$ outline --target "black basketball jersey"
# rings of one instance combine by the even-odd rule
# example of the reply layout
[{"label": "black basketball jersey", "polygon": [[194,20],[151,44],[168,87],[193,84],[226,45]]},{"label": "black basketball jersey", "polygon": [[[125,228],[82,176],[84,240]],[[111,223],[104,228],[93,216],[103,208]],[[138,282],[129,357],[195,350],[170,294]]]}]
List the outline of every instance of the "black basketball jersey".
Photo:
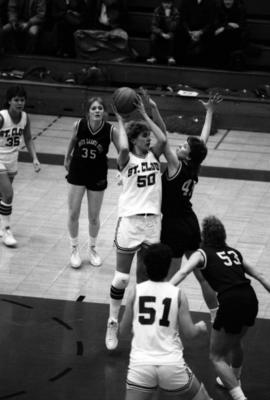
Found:
[{"label": "black basketball jersey", "polygon": [[237,250],[228,246],[219,249],[210,247],[201,247],[199,250],[203,256],[205,260],[203,267],[200,270],[203,275],[213,289],[219,294],[233,287],[245,284],[250,284],[250,280],[246,278],[243,266],[242,264],[243,260],[241,253]]},{"label": "black basketball jersey", "polygon": [[177,171],[174,176],[170,177],[168,175],[168,169],[165,170],[162,176],[162,210],[163,216],[172,216],[177,217],[182,215],[192,209],[192,204],[190,200],[191,199],[195,183],[199,182],[198,181],[198,177],[193,175],[194,173],[190,166],[182,162],[181,162]]},{"label": "black basketball jersey", "polygon": [[103,121],[99,129],[95,131],[92,130],[86,118],[81,118],[83,119],[78,120],[77,131],[77,141],[74,148],[73,157],[73,162],[82,164],[84,168],[95,169],[95,173],[102,175],[107,172],[107,155],[109,148],[112,133],[113,125],[107,122]]}]

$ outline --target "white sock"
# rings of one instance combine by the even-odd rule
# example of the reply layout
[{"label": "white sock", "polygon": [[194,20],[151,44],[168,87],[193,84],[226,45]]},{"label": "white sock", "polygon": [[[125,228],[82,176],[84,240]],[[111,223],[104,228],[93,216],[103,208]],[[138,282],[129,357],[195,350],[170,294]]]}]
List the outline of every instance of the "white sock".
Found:
[{"label": "white sock", "polygon": [[240,386],[238,386],[230,390],[229,391],[230,394],[234,400],[247,400],[247,399],[242,390]]},{"label": "white sock", "polygon": [[89,241],[90,248],[91,247],[96,247],[96,243],[97,237],[94,237],[90,236]]},{"label": "white sock", "polygon": [[77,247],[79,243],[78,236],[74,238],[70,237],[70,243],[72,247]]}]

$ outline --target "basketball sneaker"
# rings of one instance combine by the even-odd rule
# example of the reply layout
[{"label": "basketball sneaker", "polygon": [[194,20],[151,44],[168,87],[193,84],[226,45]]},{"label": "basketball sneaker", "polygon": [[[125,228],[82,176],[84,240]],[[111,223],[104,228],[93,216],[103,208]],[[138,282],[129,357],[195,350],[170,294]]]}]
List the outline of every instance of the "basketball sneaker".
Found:
[{"label": "basketball sneaker", "polygon": [[13,247],[17,245],[17,241],[14,237],[10,228],[8,227],[3,230],[2,240],[4,244],[8,247]]},{"label": "basketball sneaker", "polygon": [[71,255],[70,262],[72,268],[76,269],[80,267],[82,262],[79,253],[78,246],[73,246]]},{"label": "basketball sneaker", "polygon": [[101,266],[101,259],[96,250],[94,246],[91,246],[89,252],[89,258],[91,265],[97,267]]},{"label": "basketball sneaker", "polygon": [[110,319],[109,319],[107,324],[107,328],[105,340],[105,343],[108,350],[113,350],[117,348],[118,344],[118,336],[117,338],[118,332],[118,323],[116,320]]},{"label": "basketball sneaker", "polygon": [[169,57],[168,60],[168,65],[172,66],[173,65],[177,64],[176,63],[175,59],[173,57]]},{"label": "basketball sneaker", "polygon": [[149,57],[151,58],[147,58],[146,62],[150,64],[156,64],[157,63],[157,59],[154,57]]}]

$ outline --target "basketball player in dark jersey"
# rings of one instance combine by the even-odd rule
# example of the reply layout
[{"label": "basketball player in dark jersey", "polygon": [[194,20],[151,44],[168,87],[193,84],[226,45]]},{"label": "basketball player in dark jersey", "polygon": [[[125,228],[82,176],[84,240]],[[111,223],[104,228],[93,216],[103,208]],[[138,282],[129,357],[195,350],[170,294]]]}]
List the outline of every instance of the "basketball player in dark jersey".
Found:
[{"label": "basketball player in dark jersey", "polygon": [[[207,154],[207,149],[206,144],[210,134],[214,110],[216,105],[223,99],[217,94],[210,97],[207,102],[200,100],[207,111],[203,128],[200,137],[189,136],[186,141],[175,150],[170,147],[169,140],[166,144],[164,154],[167,161],[167,167],[162,176],[162,215],[161,242],[170,246],[173,253],[173,257],[171,266],[168,276],[169,278],[180,268],[183,255],[187,258],[199,247],[200,241],[200,229],[197,217],[192,207],[191,199],[194,187],[198,180],[200,166]],[[211,317],[212,321],[218,306],[216,295],[202,276],[199,271],[195,271],[195,275],[200,284],[205,301],[210,311]],[[152,112],[153,119],[162,130],[166,133],[166,127],[155,102],[143,91],[144,99],[149,102]]]},{"label": "basketball player in dark jersey", "polygon": [[69,184],[68,201],[69,214],[68,221],[68,227],[72,249],[70,262],[73,268],[79,268],[82,262],[79,252],[79,242],[78,238],[79,230],[79,218],[82,200],[85,193],[87,193],[89,228],[89,255],[90,263],[94,266],[101,266],[101,260],[96,250],[96,242],[100,226],[100,219],[99,217],[105,190],[107,186],[107,174],[108,170],[107,159],[107,155],[111,141],[113,142],[118,150],[121,148],[121,140],[118,130],[110,123],[106,121],[106,114],[104,102],[100,97],[92,97],[87,100],[85,110],[86,116],[76,121],[73,127],[73,134],[66,153],[64,164],[68,172],[67,176],[67,180]]},{"label": "basketball player in dark jersey", "polygon": [[218,376],[217,381],[220,384],[225,386],[234,400],[247,400],[240,386],[240,377],[243,360],[242,340],[250,326],[254,325],[256,316],[258,311],[258,303],[256,295],[248,279],[245,275],[246,273],[261,283],[268,292],[270,292],[270,282],[259,272],[244,260],[242,255],[238,250],[231,247],[226,244],[226,232],[224,226],[220,220],[214,216],[205,217],[202,223],[202,242],[200,247],[171,279],[170,283],[177,285],[192,271],[199,270],[212,288],[217,294],[219,303],[219,307],[213,325],[210,343],[210,357],[213,363]]}]

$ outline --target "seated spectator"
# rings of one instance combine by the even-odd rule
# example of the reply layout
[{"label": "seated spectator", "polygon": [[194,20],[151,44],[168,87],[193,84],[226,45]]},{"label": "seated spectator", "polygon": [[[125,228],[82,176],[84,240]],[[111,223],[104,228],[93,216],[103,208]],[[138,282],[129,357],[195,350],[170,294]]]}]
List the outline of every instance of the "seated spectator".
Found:
[{"label": "seated spectator", "polygon": [[136,54],[129,46],[128,34],[126,30],[127,16],[127,9],[126,0],[87,0],[88,10],[89,9],[87,23],[84,29],[77,30],[74,34],[75,40],[76,54],[78,58],[86,58],[93,61],[106,60],[117,62],[130,59],[135,58]]},{"label": "seated spectator", "polygon": [[7,51],[27,53],[30,54],[35,53],[39,34],[45,19],[46,9],[46,0],[8,0],[8,24],[5,26],[4,35],[5,46]]},{"label": "seated spectator", "polygon": [[74,32],[83,27],[85,21],[86,11],[86,5],[85,0],[53,0],[51,4],[51,13],[53,24],[53,36],[56,43],[56,52],[57,56],[64,57],[75,57]]},{"label": "seated spectator", "polygon": [[240,69],[244,67],[245,60],[244,59],[244,52],[247,42],[246,15],[246,11],[244,6],[242,0],[221,0],[215,23],[214,38],[214,54],[216,66],[224,68]]},{"label": "seated spectator", "polygon": [[216,18],[216,0],[183,0],[180,9],[181,17],[183,24],[185,38],[181,38],[181,44],[186,44],[177,49],[181,53],[181,57],[185,57],[188,63],[199,65],[207,65],[209,55],[211,52],[211,45],[213,38],[214,26],[214,22]]},{"label": "seated spectator", "polygon": [[151,57],[147,59],[147,62],[153,64],[159,61],[166,59],[169,65],[175,65],[176,63],[174,56],[175,48],[175,33],[177,29],[179,21],[179,12],[177,8],[173,5],[173,0],[162,0],[160,5],[154,11],[152,19],[151,35],[150,40],[151,43],[150,46]]},{"label": "seated spectator", "polygon": [[8,28],[8,13],[7,8],[8,4],[8,0],[0,0],[0,53],[3,53],[4,51],[4,39],[5,32]]},{"label": "seated spectator", "polygon": [[105,30],[107,31],[117,29],[117,28],[126,29],[127,15],[127,9],[126,0],[96,0],[95,5],[92,0],[90,2],[92,10],[90,8],[89,19],[90,23],[88,27],[91,29]]}]

